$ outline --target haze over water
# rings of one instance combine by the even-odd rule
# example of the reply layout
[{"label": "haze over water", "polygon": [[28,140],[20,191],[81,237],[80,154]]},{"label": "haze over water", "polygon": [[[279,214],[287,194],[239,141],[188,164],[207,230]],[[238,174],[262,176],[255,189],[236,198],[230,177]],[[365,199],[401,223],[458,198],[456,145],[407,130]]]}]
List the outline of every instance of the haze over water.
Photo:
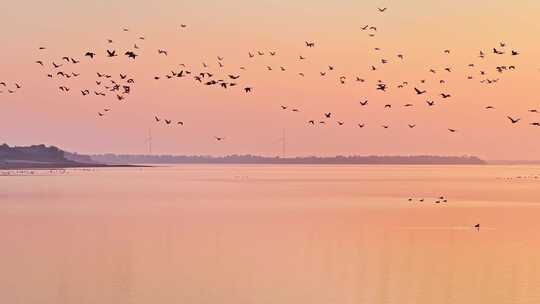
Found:
[{"label": "haze over water", "polygon": [[[495,166],[241,166],[187,165],[177,167],[70,170],[65,174],[0,177],[0,270],[0,302],[5,303],[289,303],[538,303],[540,296],[539,215],[540,181],[536,179],[516,179],[517,176],[539,176],[540,167]],[[448,198],[448,204],[433,204],[439,195]],[[473,229],[476,223],[481,223],[480,232]]]}]

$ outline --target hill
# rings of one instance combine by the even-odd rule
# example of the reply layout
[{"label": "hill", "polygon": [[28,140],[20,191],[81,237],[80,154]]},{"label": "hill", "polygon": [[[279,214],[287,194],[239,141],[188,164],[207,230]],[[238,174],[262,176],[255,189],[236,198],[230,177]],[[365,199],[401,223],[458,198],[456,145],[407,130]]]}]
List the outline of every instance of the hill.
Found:
[{"label": "hill", "polygon": [[[93,161],[88,157],[79,156],[68,153],[56,147],[52,146],[48,147],[44,145],[35,145],[23,147],[11,147],[6,144],[0,145],[0,169],[11,169],[34,168],[58,168],[81,167],[93,167],[104,166]],[[69,157],[73,155],[73,159]]]}]

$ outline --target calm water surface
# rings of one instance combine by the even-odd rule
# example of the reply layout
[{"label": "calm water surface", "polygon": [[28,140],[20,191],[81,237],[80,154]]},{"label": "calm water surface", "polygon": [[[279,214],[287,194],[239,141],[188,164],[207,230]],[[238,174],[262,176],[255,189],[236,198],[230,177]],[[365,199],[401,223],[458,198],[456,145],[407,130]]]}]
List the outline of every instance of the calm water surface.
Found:
[{"label": "calm water surface", "polygon": [[[0,176],[0,303],[80,304],[159,303],[228,303],[232,304],[273,303],[287,304],[372,303],[430,303],[540,303],[540,178],[514,178],[518,176],[539,176],[540,167],[502,166],[220,166],[189,165],[176,167],[70,170],[63,174],[43,172],[29,176]],[[446,205],[432,203],[440,196],[448,198]],[[481,222],[480,232],[471,227]]]}]

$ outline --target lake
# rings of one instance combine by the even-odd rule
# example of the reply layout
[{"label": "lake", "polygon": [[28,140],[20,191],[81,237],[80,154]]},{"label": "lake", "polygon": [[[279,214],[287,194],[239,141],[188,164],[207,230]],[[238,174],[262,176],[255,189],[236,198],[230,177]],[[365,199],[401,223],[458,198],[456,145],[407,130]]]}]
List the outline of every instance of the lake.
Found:
[{"label": "lake", "polygon": [[139,168],[107,168],[83,170],[16,172],[0,175],[0,302],[28,304],[97,303],[103,304],[134,303],[278,303],[282,304],[375,303],[403,304],[462,303],[540,303],[540,166],[282,166],[186,165],[169,167]]}]

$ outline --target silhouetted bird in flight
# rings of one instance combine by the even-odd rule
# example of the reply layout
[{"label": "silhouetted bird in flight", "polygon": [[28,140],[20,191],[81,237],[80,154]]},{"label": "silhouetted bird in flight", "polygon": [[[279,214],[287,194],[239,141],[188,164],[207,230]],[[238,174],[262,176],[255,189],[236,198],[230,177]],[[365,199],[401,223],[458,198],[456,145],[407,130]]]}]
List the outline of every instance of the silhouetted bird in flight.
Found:
[{"label": "silhouetted bird in flight", "polygon": [[127,51],[125,54],[127,57],[128,55],[128,58],[136,59],[136,58],[138,55],[131,51]]},{"label": "silhouetted bird in flight", "polygon": [[422,91],[415,87],[414,89],[418,96],[419,95],[426,93],[428,91],[424,90]]},{"label": "silhouetted bird in flight", "polygon": [[385,7],[383,8],[378,8],[378,11],[380,12],[384,12],[388,9]]},{"label": "silhouetted bird in flight", "polygon": [[225,139],[224,137],[219,137],[215,136],[214,138],[218,141],[221,141]]},{"label": "silhouetted bird in flight", "polygon": [[449,98],[452,96],[449,94],[441,93],[440,96],[441,94],[442,98],[447,99],[445,98]]},{"label": "silhouetted bird in flight", "polygon": [[108,57],[116,57],[117,55],[115,50],[107,50]]},{"label": "silhouetted bird in flight", "polygon": [[517,123],[522,119],[518,118],[513,118],[509,116],[506,117],[512,122],[510,123],[515,124]]}]

